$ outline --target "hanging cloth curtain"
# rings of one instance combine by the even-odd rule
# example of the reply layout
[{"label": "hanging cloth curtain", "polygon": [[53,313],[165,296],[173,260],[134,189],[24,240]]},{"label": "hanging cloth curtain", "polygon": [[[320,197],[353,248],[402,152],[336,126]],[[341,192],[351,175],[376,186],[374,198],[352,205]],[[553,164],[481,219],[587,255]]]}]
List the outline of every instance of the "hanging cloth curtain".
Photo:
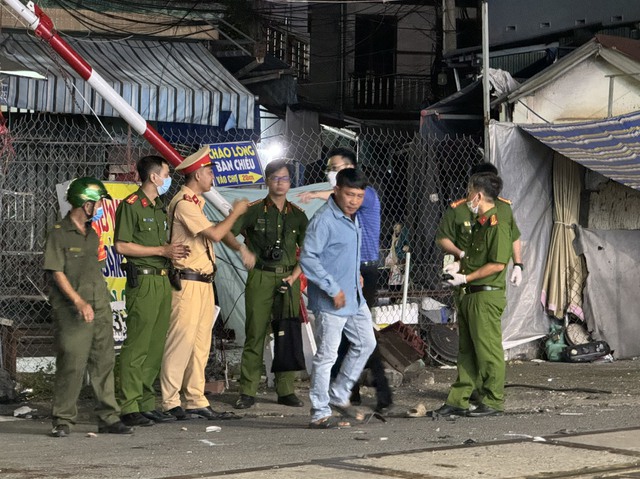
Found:
[{"label": "hanging cloth curtain", "polygon": [[556,153],[553,162],[554,222],[544,275],[541,300],[548,313],[558,318],[563,318],[566,313],[572,313],[583,319],[582,302],[582,288],[585,270],[582,259],[576,255],[573,246],[575,236],[573,225],[578,223],[580,200],[582,169],[580,165]]}]

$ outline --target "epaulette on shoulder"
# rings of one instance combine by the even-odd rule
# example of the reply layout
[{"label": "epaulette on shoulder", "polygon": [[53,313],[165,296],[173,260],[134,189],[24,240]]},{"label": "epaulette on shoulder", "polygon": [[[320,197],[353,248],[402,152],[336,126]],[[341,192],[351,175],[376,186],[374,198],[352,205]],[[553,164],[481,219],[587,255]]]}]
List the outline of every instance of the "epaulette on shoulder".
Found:
[{"label": "epaulette on shoulder", "polygon": [[125,202],[131,205],[133,205],[138,199],[139,198],[137,194],[133,194],[126,198]]},{"label": "epaulette on shoulder", "polygon": [[466,198],[462,198],[464,199],[460,199],[450,204],[451,208],[456,208],[461,205],[466,203]]},{"label": "epaulette on shoulder", "polygon": [[255,200],[255,201],[248,204],[248,207],[254,206],[262,202],[264,200],[262,199],[257,199],[259,200]]},{"label": "epaulette on shoulder", "polygon": [[494,226],[498,225],[498,218],[496,214],[493,214],[490,218],[490,226]]},{"label": "epaulette on shoulder", "polygon": [[498,200],[507,204],[511,205],[512,203],[512,201],[502,197],[498,197]]},{"label": "epaulette on shoulder", "polygon": [[293,209],[297,210],[304,213],[304,209],[297,205],[297,204],[290,202],[291,205]]}]

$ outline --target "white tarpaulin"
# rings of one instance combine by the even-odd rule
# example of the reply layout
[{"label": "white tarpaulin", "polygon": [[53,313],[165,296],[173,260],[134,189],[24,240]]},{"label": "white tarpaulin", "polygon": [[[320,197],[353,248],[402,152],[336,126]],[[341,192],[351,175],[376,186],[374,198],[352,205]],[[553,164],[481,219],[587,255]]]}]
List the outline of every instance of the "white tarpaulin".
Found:
[{"label": "white tarpaulin", "polygon": [[[491,162],[495,164],[504,182],[502,196],[512,201],[514,216],[521,232],[524,269],[523,282],[519,288],[507,283],[507,307],[502,317],[503,329],[503,344],[506,349],[537,339],[547,334],[549,329],[549,322],[540,302],[543,274],[550,239],[552,224],[552,188],[551,175],[553,151],[523,132],[515,124],[492,122],[490,126]],[[507,276],[510,277],[511,265]]]}]

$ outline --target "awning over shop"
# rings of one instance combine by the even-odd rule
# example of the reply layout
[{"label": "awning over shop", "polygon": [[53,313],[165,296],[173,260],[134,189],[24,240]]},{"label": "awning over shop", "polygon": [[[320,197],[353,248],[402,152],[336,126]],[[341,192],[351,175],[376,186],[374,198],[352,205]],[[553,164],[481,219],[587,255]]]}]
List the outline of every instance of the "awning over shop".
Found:
[{"label": "awning over shop", "polygon": [[615,181],[640,191],[640,111],[629,114],[603,120],[561,124],[518,125],[523,129],[549,147],[568,158]]},{"label": "awning over shop", "polygon": [[[254,97],[238,80],[233,77],[201,43],[167,41],[71,38],[65,37],[66,41],[130,104],[148,121],[187,123],[221,127],[221,112],[227,120],[231,111],[237,129],[254,129]],[[0,54],[46,76],[48,80],[38,80],[11,76],[4,79],[7,106],[43,112],[92,115],[116,117],[118,113],[45,44],[32,35],[13,33],[0,34]]]}]

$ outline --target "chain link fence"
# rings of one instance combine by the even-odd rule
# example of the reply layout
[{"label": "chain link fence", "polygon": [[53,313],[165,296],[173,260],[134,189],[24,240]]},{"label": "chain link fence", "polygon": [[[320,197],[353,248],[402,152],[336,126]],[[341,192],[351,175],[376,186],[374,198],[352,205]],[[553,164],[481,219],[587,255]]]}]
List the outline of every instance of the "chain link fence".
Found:
[{"label": "chain link fence", "polygon": [[[134,180],[135,161],[143,155],[153,153],[152,148],[118,119],[105,119],[101,122],[91,118],[44,114],[11,114],[0,131],[0,322],[2,366],[11,373],[36,371],[47,367],[54,355],[50,305],[47,300],[47,279],[42,269],[43,252],[46,232],[60,216],[55,186],[79,176],[93,176],[103,180]],[[398,279],[397,272],[404,274],[402,260],[392,264],[384,260],[389,256],[395,224],[402,229],[405,249],[411,253],[408,281],[408,303],[405,307],[404,322],[412,324],[447,321],[452,302],[450,292],[441,285],[442,254],[433,241],[442,214],[450,202],[465,196],[469,168],[482,159],[478,149],[481,139],[473,137],[422,138],[417,132],[391,129],[364,128],[350,139],[328,130],[283,135],[288,146],[286,156],[295,163],[298,171],[293,187],[325,181],[326,153],[334,146],[349,146],[358,152],[359,163],[379,195],[382,207],[380,268],[378,291],[379,305],[374,312],[376,322],[390,324],[401,318],[402,279]],[[189,155],[202,144],[235,141],[257,140],[251,131],[232,130],[227,133],[212,129],[187,129],[175,126],[157,128],[182,155]],[[175,180],[168,197],[176,193],[180,182]]]}]

